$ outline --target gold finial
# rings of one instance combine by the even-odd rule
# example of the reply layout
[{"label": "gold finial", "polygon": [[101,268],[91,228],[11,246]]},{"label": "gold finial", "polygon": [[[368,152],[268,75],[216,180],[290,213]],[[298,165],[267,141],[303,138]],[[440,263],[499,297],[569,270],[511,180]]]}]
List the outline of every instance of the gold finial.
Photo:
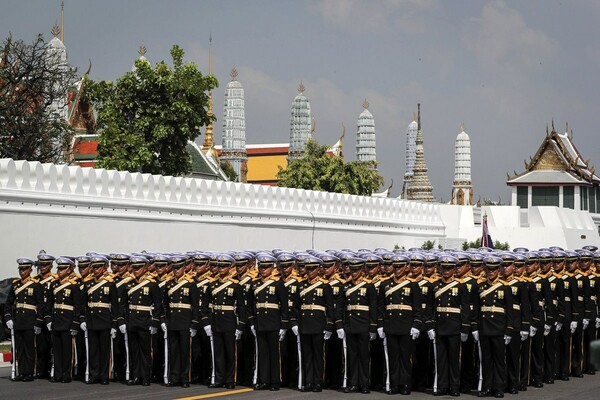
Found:
[{"label": "gold finial", "polygon": [[365,99],[362,105],[364,109],[368,109],[370,105],[366,98]]},{"label": "gold finial", "polygon": [[566,125],[565,133],[568,133],[569,131],[568,122],[567,120]]},{"label": "gold finial", "polygon": [[63,43],[64,43],[64,1],[65,0],[61,1],[61,38],[60,38]]},{"label": "gold finial", "polygon": [[553,118],[552,119],[551,123],[552,129],[552,133],[555,133],[555,130]]},{"label": "gold finial", "polygon": [[59,36],[61,32],[60,28],[57,23],[55,23],[51,32],[55,38]]},{"label": "gold finial", "polygon": [[209,36],[209,75],[213,76],[212,75],[212,33],[210,33]]},{"label": "gold finial", "polygon": [[144,57],[147,51],[147,50],[144,44],[142,43],[139,48],[138,53],[141,57]]},{"label": "gold finial", "polygon": [[233,67],[230,73],[230,75],[232,79],[232,81],[236,80],[237,76],[238,76],[238,72],[236,68],[234,67]]},{"label": "gold finial", "polygon": [[465,131],[464,122],[461,123],[461,129],[460,127],[462,133],[463,132]]},{"label": "gold finial", "polygon": [[300,94],[304,94],[303,93],[305,90],[305,88],[302,82],[301,80],[301,82],[297,89],[300,93]]},{"label": "gold finial", "polygon": [[417,118],[417,116],[415,112],[413,112],[412,117],[412,121],[415,122],[416,122]]}]

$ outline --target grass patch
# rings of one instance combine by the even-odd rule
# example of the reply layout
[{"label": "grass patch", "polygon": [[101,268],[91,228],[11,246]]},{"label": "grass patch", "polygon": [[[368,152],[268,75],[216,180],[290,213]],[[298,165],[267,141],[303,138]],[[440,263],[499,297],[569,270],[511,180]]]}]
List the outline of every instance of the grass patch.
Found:
[{"label": "grass patch", "polygon": [[0,352],[10,352],[11,350],[11,344],[9,343],[0,343]]}]

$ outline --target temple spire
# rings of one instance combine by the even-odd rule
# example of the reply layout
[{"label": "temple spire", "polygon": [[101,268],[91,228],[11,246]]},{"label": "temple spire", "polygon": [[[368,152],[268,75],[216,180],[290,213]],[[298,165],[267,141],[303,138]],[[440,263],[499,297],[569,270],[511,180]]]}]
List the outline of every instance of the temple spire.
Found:
[{"label": "temple spire", "polygon": [[[206,126],[204,143],[203,144],[202,150],[206,152],[212,148],[213,144],[213,127],[212,122]],[[212,76],[212,32],[209,35],[209,75]],[[209,92],[209,102],[208,115],[212,117],[213,113],[213,108],[212,89]]]},{"label": "temple spire", "polygon": [[64,1],[65,0],[61,1],[61,36],[60,38],[63,43],[64,43]]},{"label": "temple spire", "polygon": [[434,202],[435,200],[432,193],[433,189],[427,173],[428,171],[424,155],[423,136],[420,114],[420,102],[418,105],[418,129],[416,137],[416,141],[415,162],[413,170],[413,175],[408,184],[407,191],[407,199],[428,202]]},{"label": "temple spire", "polygon": [[374,117],[368,109],[369,104],[366,98],[362,105],[364,110],[362,112],[359,116],[357,123],[356,150],[357,160],[363,162],[368,162],[373,163],[373,168],[375,168],[377,159],[376,156],[376,139]]}]

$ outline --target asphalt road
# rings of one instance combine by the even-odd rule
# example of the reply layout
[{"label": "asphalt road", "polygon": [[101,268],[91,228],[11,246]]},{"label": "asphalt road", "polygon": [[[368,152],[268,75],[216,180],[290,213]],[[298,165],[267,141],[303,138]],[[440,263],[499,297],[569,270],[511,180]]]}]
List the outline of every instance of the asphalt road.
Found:
[{"label": "asphalt road", "polygon": [[[193,385],[189,389],[177,388],[166,388],[160,385],[156,384],[146,388],[141,386],[131,387],[118,383],[112,383],[108,386],[94,385],[86,385],[80,382],[73,382],[69,384],[51,383],[45,380],[27,383],[10,381],[10,367],[2,367],[0,371],[0,391],[2,399],[25,399],[30,400],[45,399],[104,400],[109,399],[132,400],[176,399],[195,400],[210,398],[221,399],[256,399],[275,400],[284,399],[288,400],[305,399],[347,399],[348,397],[356,399],[391,399],[388,395],[380,393],[372,393],[368,395],[358,394],[350,395],[328,390],[321,393],[307,393],[286,389],[276,392],[265,391],[257,392],[241,387],[232,390],[214,389],[209,389],[204,386]],[[541,389],[530,389],[517,395],[505,395],[507,399],[536,399],[552,400],[556,399],[597,400],[600,396],[600,373],[594,376],[585,376],[585,378],[573,378],[568,382],[560,381],[552,385],[546,385]],[[398,395],[393,397],[400,398],[423,399],[433,399],[431,392],[427,393],[415,393],[406,397]],[[462,398],[476,399],[476,391],[471,394],[462,394]],[[452,399],[448,396],[440,399]]]}]

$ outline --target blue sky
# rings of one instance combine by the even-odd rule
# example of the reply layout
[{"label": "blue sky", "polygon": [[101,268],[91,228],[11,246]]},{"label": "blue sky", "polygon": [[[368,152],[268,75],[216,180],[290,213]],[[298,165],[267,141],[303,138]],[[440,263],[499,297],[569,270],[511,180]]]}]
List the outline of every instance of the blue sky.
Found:
[{"label": "blue sky", "polygon": [[[398,195],[404,170],[406,130],[419,101],[422,105],[425,153],[436,198],[449,201],[454,169],[454,141],[463,122],[471,139],[473,179],[475,197],[509,200],[509,190],[505,184],[507,172],[523,171],[523,160],[534,154],[545,135],[546,124],[553,120],[557,131],[563,132],[567,121],[583,158],[600,167],[600,143],[597,130],[600,125],[600,47],[596,41],[600,34],[600,2],[540,0],[521,1],[355,0],[291,0],[117,1],[65,0],[65,39],[70,63],[84,71],[91,58],[93,80],[116,79],[130,69],[142,42],[147,48],[146,57],[152,62],[169,59],[170,46],[178,43],[186,52],[186,58],[208,71],[208,36],[213,36],[213,71],[221,83],[214,93],[216,142],[220,144],[223,94],[232,66],[237,68],[246,93],[247,143],[288,142],[290,107],[300,80],[304,83],[316,123],[316,139],[322,143],[334,143],[340,137],[342,122],[347,128],[344,146],[346,159],[355,159],[356,123],[366,97],[375,120],[379,169],[388,184],[394,179],[393,195]],[[50,40],[53,23],[60,22],[60,0],[3,0],[0,16],[0,39],[9,34],[30,42],[38,32]]]}]

